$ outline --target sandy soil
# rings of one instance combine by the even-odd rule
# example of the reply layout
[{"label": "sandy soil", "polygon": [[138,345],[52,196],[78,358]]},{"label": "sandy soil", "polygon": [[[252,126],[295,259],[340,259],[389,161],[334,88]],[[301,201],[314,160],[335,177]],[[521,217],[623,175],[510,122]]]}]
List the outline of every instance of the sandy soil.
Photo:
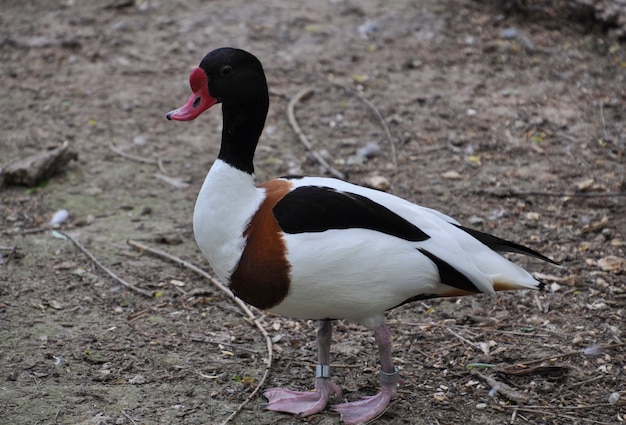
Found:
[{"label": "sandy soil", "polygon": [[[116,0],[104,1],[3,1],[0,17],[0,111],[1,115],[0,166],[67,141],[80,158],[34,189],[7,185],[0,191],[0,421],[7,424],[220,424],[254,389],[265,370],[265,340],[227,297],[192,271],[128,247],[127,239],[138,240],[208,269],[192,238],[191,214],[196,194],[217,151],[221,116],[215,109],[194,123],[168,123],[163,115],[187,99],[189,72],[210,49],[226,45],[246,48],[263,60],[271,87],[271,111],[256,162],[258,180],[291,173],[326,174],[301,144],[286,118],[287,102],[305,88],[314,92],[296,104],[297,121],[315,146],[348,180],[361,184],[388,183],[388,191],[452,215],[466,225],[526,244],[563,263],[559,268],[524,258],[514,258],[546,281],[550,291],[422,302],[391,311],[388,316],[395,338],[394,353],[405,380],[394,402],[377,424],[619,424],[626,415],[626,360],[624,342],[626,291],[626,202],[625,153],[626,48],[591,25],[505,13],[488,1],[357,1],[293,2]],[[275,358],[266,387],[312,388],[315,359],[314,324],[264,314],[261,319],[274,341]],[[372,335],[351,323],[337,323],[333,351],[334,379],[349,401],[377,391],[378,361]],[[339,415],[328,411],[303,419],[261,410],[264,398],[255,397],[232,422],[253,424],[337,424]],[[154,295],[146,297],[111,279],[73,244],[44,227],[58,209],[68,209],[71,218],[60,227],[121,278]],[[372,102],[390,126],[397,162],[380,122],[362,99]],[[486,363],[494,367],[470,369],[472,363]],[[113,152],[110,145],[145,162]]]}]

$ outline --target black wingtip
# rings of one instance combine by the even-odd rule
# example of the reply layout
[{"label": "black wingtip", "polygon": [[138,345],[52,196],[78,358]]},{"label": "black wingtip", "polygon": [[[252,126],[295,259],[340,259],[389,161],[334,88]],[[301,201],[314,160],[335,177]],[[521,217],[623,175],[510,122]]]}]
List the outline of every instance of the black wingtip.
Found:
[{"label": "black wingtip", "polygon": [[532,249],[522,245],[473,229],[465,227],[461,225],[454,224],[459,228],[472,236],[493,250],[499,252],[510,252],[517,253],[533,257],[555,265],[560,266],[560,264],[554,260]]}]

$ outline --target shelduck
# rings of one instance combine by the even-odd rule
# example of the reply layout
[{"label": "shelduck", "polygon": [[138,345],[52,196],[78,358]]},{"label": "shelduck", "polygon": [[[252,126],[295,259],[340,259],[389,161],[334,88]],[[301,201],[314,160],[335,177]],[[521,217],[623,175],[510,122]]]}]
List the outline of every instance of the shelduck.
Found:
[{"label": "shelduck", "polygon": [[183,106],[168,113],[166,119],[185,121],[194,119],[216,104],[222,103],[223,123],[220,151],[203,184],[195,205],[193,224],[197,244],[219,278],[228,284],[236,295],[253,306],[289,317],[319,321],[317,334],[318,356],[314,391],[300,392],[277,388],[265,390],[266,409],[307,416],[324,410],[331,394],[341,395],[340,388],[331,382],[330,353],[332,319],[344,319],[358,323],[373,331],[380,354],[380,393],[364,399],[332,406],[346,424],[365,423],[381,414],[395,394],[399,378],[398,368],[393,365],[390,329],[385,323],[385,312],[408,302],[437,297],[448,297],[516,289],[537,289],[543,286],[526,271],[498,254],[505,251],[525,254],[553,263],[550,259],[529,248],[464,226],[438,211],[417,205],[390,194],[326,177],[282,177],[257,185],[254,176],[253,158],[269,108],[268,86],[260,60],[248,52],[233,48],[220,48],[207,54],[189,76],[192,94]]}]

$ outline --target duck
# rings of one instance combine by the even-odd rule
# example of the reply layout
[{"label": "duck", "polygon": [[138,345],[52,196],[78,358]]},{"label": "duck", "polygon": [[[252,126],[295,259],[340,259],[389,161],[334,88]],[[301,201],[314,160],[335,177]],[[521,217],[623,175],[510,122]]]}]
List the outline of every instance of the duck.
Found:
[{"label": "duck", "polygon": [[232,47],[223,47],[209,52],[189,76],[192,93],[182,107],[166,113],[167,120],[192,121],[214,105],[221,104],[223,119],[220,150],[200,189],[193,212],[193,229],[196,242],[216,275],[243,301],[260,309],[291,318],[318,321],[316,338],[318,352],[314,390],[301,392],[282,388],[267,388],[265,409],[305,417],[325,410],[332,395],[341,396],[341,389],[331,381],[330,356],[333,320],[346,320],[359,324],[372,331],[380,356],[380,391],[375,395],[330,406],[345,424],[363,424],[383,414],[396,393],[400,379],[399,368],[393,364],[391,331],[385,320],[386,312],[404,304],[432,298],[462,296],[482,293],[493,295],[498,291],[522,289],[543,289],[544,285],[527,271],[503,256],[504,252],[523,254],[556,264],[553,260],[530,248],[462,225],[448,215],[382,191],[323,176],[284,176],[262,183],[255,181],[253,160],[269,109],[268,85],[262,64],[252,53]]}]

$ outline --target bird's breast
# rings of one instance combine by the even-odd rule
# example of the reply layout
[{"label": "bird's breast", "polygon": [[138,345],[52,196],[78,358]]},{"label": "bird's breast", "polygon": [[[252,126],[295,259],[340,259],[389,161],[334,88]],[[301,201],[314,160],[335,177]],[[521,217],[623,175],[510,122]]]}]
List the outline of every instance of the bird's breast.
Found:
[{"label": "bird's breast", "polygon": [[291,185],[287,180],[274,180],[258,186],[265,191],[265,198],[252,218],[249,225],[244,233],[245,245],[239,262],[230,277],[230,286],[234,293],[248,303],[262,309],[268,309],[282,302],[288,296],[290,284],[290,267],[287,257],[286,246],[283,234],[273,213],[273,209],[277,202],[289,192]]}]

